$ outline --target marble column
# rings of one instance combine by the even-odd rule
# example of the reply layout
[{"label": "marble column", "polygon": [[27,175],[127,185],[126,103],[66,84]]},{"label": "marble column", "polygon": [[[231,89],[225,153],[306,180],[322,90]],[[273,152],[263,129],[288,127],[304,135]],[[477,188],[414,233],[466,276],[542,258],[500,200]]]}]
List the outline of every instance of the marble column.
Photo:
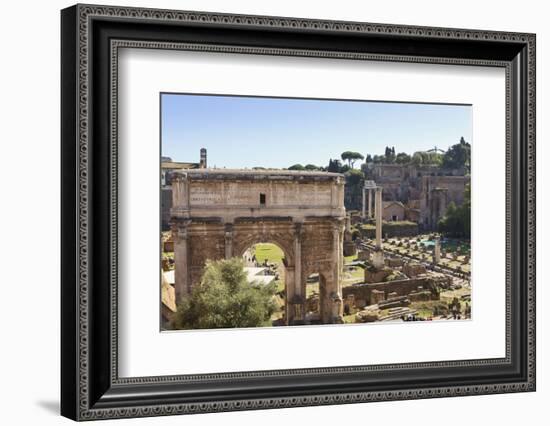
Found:
[{"label": "marble column", "polygon": [[[366,189],[364,188],[362,188],[362,214],[361,216],[364,220],[366,216]],[[370,211],[370,205],[369,207],[369,213]],[[369,191],[369,196],[370,194],[370,189]]]},{"label": "marble column", "polygon": [[303,324],[304,320],[305,291],[302,287],[306,282],[303,276],[301,253],[301,247],[303,230],[302,223],[295,223],[294,242],[294,280],[292,290],[289,292],[291,283],[286,283],[287,289],[287,300],[288,324]]},{"label": "marble column", "polygon": [[172,179],[172,200],[171,217],[189,217],[190,197],[190,192],[188,176],[184,173],[175,173]]},{"label": "marble column", "polygon": [[294,319],[294,307],[290,304],[294,296],[295,271],[294,266],[287,266],[284,271],[285,287],[285,324],[290,325]]},{"label": "marble column", "polygon": [[342,286],[343,256],[343,234],[344,228],[342,222],[337,222],[333,227],[333,269],[331,290],[329,296],[331,299],[331,316],[330,323],[340,323],[343,319]]},{"label": "marble column", "polygon": [[225,257],[226,259],[230,259],[233,255],[233,224],[229,223],[225,224]]},{"label": "marble column", "polygon": [[175,289],[176,303],[179,303],[182,298],[188,295],[190,291],[189,268],[188,230],[188,224],[184,222],[185,223],[176,223],[173,229],[174,246],[175,276]]},{"label": "marble column", "polygon": [[375,209],[376,231],[376,247],[381,249],[382,245],[382,212],[383,208],[382,203],[382,188],[377,186],[375,196]]},{"label": "marble column", "polygon": [[341,275],[340,270],[341,259],[340,259],[342,248],[340,244],[340,232],[339,228],[340,228],[339,224],[335,224],[332,231],[333,233],[333,253],[332,251],[333,259],[333,272],[334,284],[333,289],[337,290],[340,280]]},{"label": "marble column", "polygon": [[441,256],[440,237],[438,236],[435,237],[434,253],[433,258],[433,262],[434,264],[438,264],[440,261]]},{"label": "marble column", "polygon": [[302,233],[303,235],[302,223],[295,223],[294,243],[295,261],[295,273],[294,271],[295,279],[295,287],[294,295],[302,296],[302,272],[301,251]]},{"label": "marble column", "polygon": [[441,192],[440,197],[439,215],[435,223],[434,222],[434,227],[437,226],[437,223],[441,217],[442,218],[445,214],[447,209],[447,191],[445,190]]},{"label": "marble column", "polygon": [[372,214],[372,206],[373,202],[372,197],[372,189],[369,189],[368,192],[368,218],[371,219],[373,215]]}]

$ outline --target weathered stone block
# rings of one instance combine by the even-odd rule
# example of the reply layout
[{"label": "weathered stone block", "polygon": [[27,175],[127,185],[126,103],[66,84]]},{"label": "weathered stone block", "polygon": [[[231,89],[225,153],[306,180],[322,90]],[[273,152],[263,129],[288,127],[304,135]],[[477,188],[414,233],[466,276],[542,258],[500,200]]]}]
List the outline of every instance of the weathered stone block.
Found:
[{"label": "weathered stone block", "polygon": [[365,260],[370,260],[370,251],[368,250],[359,250],[358,253],[358,260],[367,261]]},{"label": "weathered stone block", "polygon": [[360,298],[356,298],[355,301],[355,307],[358,309],[363,309],[366,305],[367,307],[367,301],[364,299]]},{"label": "weathered stone block", "polygon": [[355,243],[354,243],[351,241],[344,241],[343,248],[343,252],[344,256],[351,256],[355,255],[357,251]]},{"label": "weathered stone block", "polygon": [[400,296],[402,297],[398,297],[391,299],[385,300],[379,303],[378,306],[379,309],[391,309],[400,307],[407,306],[410,304],[410,299],[406,296]]},{"label": "weathered stone block", "polygon": [[356,315],[356,322],[366,323],[369,322],[374,322],[379,320],[379,317],[380,311],[376,309],[376,310],[371,309],[367,309],[365,310],[359,311]]},{"label": "weathered stone block", "polygon": [[402,267],[404,263],[404,262],[402,259],[398,258],[388,258],[386,259],[385,260],[385,264],[390,267]]},{"label": "weathered stone block", "polygon": [[384,259],[384,255],[382,250],[377,250],[372,253],[371,257],[371,261],[374,267],[378,269],[380,269],[384,268],[385,264]]},{"label": "weathered stone block", "polygon": [[385,292],[380,290],[372,290],[371,293],[370,305],[377,304],[382,301],[385,300]]},{"label": "weathered stone block", "polygon": [[364,279],[366,283],[374,283],[383,282],[387,276],[391,275],[394,271],[390,268],[386,268],[379,270],[375,268],[371,267],[366,267],[364,273]]},{"label": "weathered stone block", "polygon": [[410,262],[410,263],[404,265],[402,270],[404,274],[411,278],[415,278],[419,275],[424,274],[426,273],[426,269],[425,266],[419,263],[414,262]]}]

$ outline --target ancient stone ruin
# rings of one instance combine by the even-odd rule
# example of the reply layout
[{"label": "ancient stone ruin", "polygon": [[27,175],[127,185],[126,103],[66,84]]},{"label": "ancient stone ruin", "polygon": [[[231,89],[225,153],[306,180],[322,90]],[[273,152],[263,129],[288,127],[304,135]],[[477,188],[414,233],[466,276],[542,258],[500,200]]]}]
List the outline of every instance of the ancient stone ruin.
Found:
[{"label": "ancient stone ruin", "polygon": [[284,273],[285,289],[285,324],[301,324],[305,322],[306,278],[313,273],[319,273],[319,317],[321,323],[342,323],[343,307],[341,277],[343,266],[343,250],[346,215],[344,205],[344,181],[342,175],[334,173],[309,172],[211,169],[194,169],[172,173],[173,202],[171,212],[171,227],[174,240],[175,275],[175,290],[177,300],[186,296],[200,279],[206,260],[229,258],[242,255],[252,245],[262,242],[272,242],[283,250],[285,257]]}]

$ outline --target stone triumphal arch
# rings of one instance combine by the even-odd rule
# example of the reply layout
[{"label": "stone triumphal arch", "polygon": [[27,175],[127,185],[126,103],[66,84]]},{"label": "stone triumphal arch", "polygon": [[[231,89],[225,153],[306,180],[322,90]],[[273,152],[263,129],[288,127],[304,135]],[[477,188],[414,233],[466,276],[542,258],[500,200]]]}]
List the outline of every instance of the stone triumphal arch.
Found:
[{"label": "stone triumphal arch", "polygon": [[320,323],[342,322],[342,299],[343,241],[345,221],[344,194],[344,177],[336,173],[257,170],[193,169],[175,173],[172,180],[173,192],[173,206],[171,210],[171,224],[174,241],[175,267],[175,287],[177,300],[185,297],[200,280],[206,260],[228,258],[242,255],[251,246],[260,242],[272,242],[283,250],[285,257],[285,323],[290,324],[300,324],[305,322],[306,281],[309,274],[318,273],[320,284]]}]

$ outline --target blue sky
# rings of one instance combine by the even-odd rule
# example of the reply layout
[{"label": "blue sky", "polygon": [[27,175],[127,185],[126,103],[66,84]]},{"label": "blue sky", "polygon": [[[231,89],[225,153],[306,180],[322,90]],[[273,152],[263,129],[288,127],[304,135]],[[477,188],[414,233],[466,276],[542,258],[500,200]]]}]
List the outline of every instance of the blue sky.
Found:
[{"label": "blue sky", "polygon": [[472,143],[472,107],[463,105],[424,104],[301,99],[172,94],[161,94],[162,155],[170,157],[175,161],[198,162],[200,147],[208,148],[208,167],[247,168],[258,166],[273,168],[285,168],[297,163],[326,166],[330,158],[339,158],[343,151],[357,151],[365,155],[383,154],[386,146],[395,146],[396,153],[405,152],[409,154],[437,147],[445,150],[451,145],[459,142],[461,136]]}]

